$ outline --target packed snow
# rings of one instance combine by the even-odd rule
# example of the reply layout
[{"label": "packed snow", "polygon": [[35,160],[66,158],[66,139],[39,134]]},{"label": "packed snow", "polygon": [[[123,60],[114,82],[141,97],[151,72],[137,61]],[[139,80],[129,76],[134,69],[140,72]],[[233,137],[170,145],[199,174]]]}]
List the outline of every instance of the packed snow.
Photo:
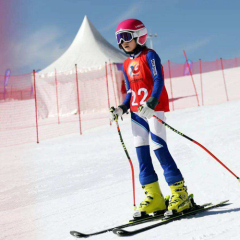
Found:
[{"label": "packed snow", "polygon": [[[28,144],[12,147],[1,148],[0,208],[0,239],[37,240],[66,240],[75,239],[69,233],[70,229],[86,233],[100,230],[127,222],[132,217],[132,187],[130,166],[120,143],[115,124],[111,126],[108,125],[89,130],[81,136],[75,134],[43,141],[39,144]],[[233,204],[168,224],[131,237],[133,239],[164,239],[205,240],[209,239],[220,240],[230,239],[235,240],[240,239],[240,222],[239,218],[240,208],[240,183],[208,154],[196,145],[168,129],[167,132],[169,149],[172,154],[184,176],[189,193],[193,193],[198,204],[209,202],[217,202],[228,199]],[[199,142],[211,151],[235,173],[240,175],[239,147],[240,143],[240,100],[217,105],[175,111],[167,113],[167,122],[173,127]],[[135,168],[137,204],[144,199],[144,194],[138,181],[138,164],[134,147],[129,116],[125,116],[123,121],[119,121],[124,141],[131,157]],[[152,153],[155,168],[158,174],[161,187],[164,195],[170,194],[170,190],[164,179],[160,165]],[[112,232],[93,237],[91,239],[118,239]]]}]

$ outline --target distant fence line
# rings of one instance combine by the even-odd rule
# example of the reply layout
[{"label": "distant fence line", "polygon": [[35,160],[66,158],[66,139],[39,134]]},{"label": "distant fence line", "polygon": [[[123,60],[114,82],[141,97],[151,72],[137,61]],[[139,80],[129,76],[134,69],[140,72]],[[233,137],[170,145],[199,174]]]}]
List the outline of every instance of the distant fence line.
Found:
[{"label": "distant fence line", "polygon": [[[43,74],[35,72],[23,75],[11,75],[6,84],[5,76],[0,76],[0,147],[15,145],[32,142],[39,142],[42,140],[77,132],[81,135],[85,131],[91,128],[105,124],[109,124],[108,115],[108,110],[111,105],[116,106],[122,102],[126,94],[124,79],[121,70],[121,64],[106,63],[100,68],[95,70],[87,71],[74,66],[72,70],[64,72],[59,72],[57,68],[54,73],[48,74]],[[170,101],[170,107],[171,111],[179,109],[204,105],[216,104],[235,99],[240,99],[240,58],[234,58],[232,59],[220,59],[208,62],[200,60],[196,62],[192,62],[188,60],[183,64],[180,64],[168,61],[163,64],[164,69],[165,83],[168,93]]]}]

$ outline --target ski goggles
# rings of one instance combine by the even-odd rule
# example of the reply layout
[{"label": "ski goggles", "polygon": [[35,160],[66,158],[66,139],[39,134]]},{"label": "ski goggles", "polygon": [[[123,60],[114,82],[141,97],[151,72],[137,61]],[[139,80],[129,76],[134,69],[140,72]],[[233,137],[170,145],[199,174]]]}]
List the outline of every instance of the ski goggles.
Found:
[{"label": "ski goggles", "polygon": [[142,28],[144,29],[141,29],[136,32],[125,31],[116,33],[117,43],[120,44],[122,40],[125,42],[129,42],[133,40],[133,39],[144,35],[148,33],[147,32],[146,28]]},{"label": "ski goggles", "polygon": [[132,32],[121,32],[116,34],[117,42],[119,45],[123,39],[124,42],[129,42],[133,40],[134,37]]}]

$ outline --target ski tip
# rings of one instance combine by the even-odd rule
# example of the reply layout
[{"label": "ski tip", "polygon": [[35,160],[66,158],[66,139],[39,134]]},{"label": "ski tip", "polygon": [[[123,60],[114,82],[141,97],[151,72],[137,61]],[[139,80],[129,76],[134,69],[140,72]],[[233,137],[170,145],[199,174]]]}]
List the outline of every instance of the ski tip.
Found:
[{"label": "ski tip", "polygon": [[84,238],[88,237],[88,235],[75,231],[70,231],[70,234],[75,237],[80,238]]},{"label": "ski tip", "polygon": [[228,200],[226,200],[219,203],[220,204],[224,204],[230,201]]},{"label": "ski tip", "polygon": [[237,178],[239,182],[240,184],[240,178]]},{"label": "ski tip", "polygon": [[117,228],[114,228],[113,231],[113,233],[119,236],[129,236],[129,232],[125,230]]}]

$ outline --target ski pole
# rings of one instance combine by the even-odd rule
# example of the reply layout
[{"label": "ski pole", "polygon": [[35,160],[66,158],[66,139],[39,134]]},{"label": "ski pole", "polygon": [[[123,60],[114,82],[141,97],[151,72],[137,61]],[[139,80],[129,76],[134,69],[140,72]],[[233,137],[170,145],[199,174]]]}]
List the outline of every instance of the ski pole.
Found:
[{"label": "ski pole", "polygon": [[127,157],[131,167],[132,177],[133,194],[133,208],[134,212],[136,210],[135,195],[135,185],[134,172],[134,168],[132,162],[132,161],[129,155],[126,147],[123,140],[120,129],[118,122],[118,120],[115,120],[117,127],[118,132],[120,139],[122,145]]},{"label": "ski pole", "polygon": [[153,115],[153,117],[154,117],[161,123],[176,133],[182,136],[191,141],[202,148],[203,149],[209,154],[217,161],[227,170],[240,182],[240,180],[238,176],[236,175],[224,164],[214,155],[206,148],[202,145],[196,141],[187,136],[175,129],[159,118],[157,116]]},{"label": "ski pole", "polygon": [[[132,162],[132,161],[129,155],[126,147],[123,140],[120,129],[118,121],[118,117],[116,117],[115,120],[117,128],[118,133],[120,138],[120,141],[122,145],[127,157],[131,167],[132,177],[133,194],[133,209],[134,211],[138,208],[136,208],[135,197],[135,183],[134,172],[134,168]],[[110,110],[110,112],[113,112],[115,110],[113,106]]]}]

